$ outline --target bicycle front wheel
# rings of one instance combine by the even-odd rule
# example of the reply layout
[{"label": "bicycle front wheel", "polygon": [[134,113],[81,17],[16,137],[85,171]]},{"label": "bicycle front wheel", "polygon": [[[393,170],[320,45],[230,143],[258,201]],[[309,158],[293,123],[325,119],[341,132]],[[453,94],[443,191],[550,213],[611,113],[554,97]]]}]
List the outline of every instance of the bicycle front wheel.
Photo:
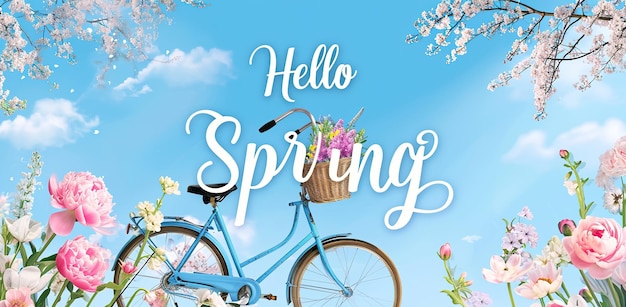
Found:
[{"label": "bicycle front wheel", "polygon": [[[152,250],[147,245],[141,255],[151,256],[141,260],[136,267],[136,271],[126,284],[126,288],[116,301],[119,307],[134,306],[154,306],[148,302],[152,299],[163,300],[167,303],[163,304],[159,303],[158,306],[196,306],[194,293],[195,289],[179,288],[168,286],[164,279],[172,272],[164,262],[156,266],[147,264],[157,255],[152,255]],[[181,259],[188,251],[191,245],[198,236],[198,232],[188,229],[175,226],[165,226],[158,232],[150,234],[150,239],[157,248],[163,248],[168,261],[176,268]],[[228,269],[223,256],[213,242],[206,238],[202,238],[182,268],[181,272],[196,272],[210,274],[228,275]],[[134,262],[138,255],[145,236],[140,235],[132,239],[117,259],[114,274],[114,283],[120,283],[124,275],[120,263]],[[144,291],[139,289],[144,289],[151,292],[152,296],[146,296]]]},{"label": "bicycle front wheel", "polygon": [[399,307],[401,299],[401,283],[399,275],[392,261],[382,250],[371,244],[363,241],[352,239],[339,239],[322,244],[330,266],[334,273],[352,293],[346,296],[336,283],[327,272],[322,263],[318,249],[312,249],[305,254],[295,270],[291,292],[294,307],[331,306],[372,306]]}]

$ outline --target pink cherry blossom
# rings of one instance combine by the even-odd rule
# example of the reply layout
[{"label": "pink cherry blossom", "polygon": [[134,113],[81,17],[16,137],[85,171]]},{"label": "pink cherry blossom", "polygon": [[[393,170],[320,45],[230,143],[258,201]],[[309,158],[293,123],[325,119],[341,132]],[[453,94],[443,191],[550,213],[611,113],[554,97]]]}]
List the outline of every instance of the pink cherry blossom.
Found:
[{"label": "pink cherry blossom", "polygon": [[[469,52],[470,41],[502,35],[512,36],[510,49],[504,51],[502,59],[505,63],[512,62],[511,69],[503,72],[487,85],[487,90],[494,90],[499,87],[508,86],[510,81],[514,79],[519,80],[524,72],[529,73],[533,85],[534,103],[536,110],[535,119],[545,119],[547,102],[557,91],[556,84],[561,75],[562,64],[580,61],[590,64],[579,75],[574,87],[582,91],[588,89],[594,81],[601,80],[604,75],[622,71],[626,66],[624,59],[626,55],[626,38],[622,30],[626,27],[623,1],[595,1],[591,3],[584,1],[566,1],[555,7],[553,11],[545,11],[546,7],[534,1],[497,1],[487,0],[459,1],[441,0],[429,10],[422,11],[413,23],[416,30],[406,36],[405,42],[412,43],[426,41],[426,54],[433,56],[445,52],[445,63],[454,62],[460,56]],[[566,152],[560,151],[562,157]]]},{"label": "pink cherry blossom", "polygon": [[482,271],[484,279],[493,283],[507,283],[512,282],[518,279],[532,268],[533,264],[532,261],[523,261],[522,257],[517,254],[513,254],[505,261],[501,256],[495,255],[491,257],[490,264],[491,269],[482,268]]},{"label": "pink cherry blossom", "polygon": [[88,241],[83,236],[79,236],[72,240],[67,241],[59,250],[56,259],[56,266],[60,274],[79,288],[88,292],[95,292],[97,287],[102,283],[102,280],[105,276],[108,266],[108,261],[111,255],[110,251]]},{"label": "pink cherry blossom", "polygon": [[577,227],[572,231],[572,235],[563,239],[563,245],[569,255],[570,255],[572,264],[579,269],[586,270],[593,277],[597,279],[605,279],[611,276],[612,273],[626,257],[625,234],[626,229],[620,226],[614,219],[590,216],[580,221]]},{"label": "pink cherry blossom", "polygon": [[29,288],[16,288],[14,289],[10,289],[6,291],[6,299],[1,301],[0,302],[0,307],[12,307],[16,306],[21,307],[34,307],[35,305],[30,297],[31,293]]},{"label": "pink cherry blossom", "polygon": [[64,211],[53,213],[49,219],[49,224],[54,233],[61,235],[67,235],[72,231],[75,221],[87,226],[92,227],[97,233],[110,234],[112,228],[116,226],[115,218],[110,215],[112,211],[113,204],[111,195],[108,191],[102,179],[94,176],[88,172],[68,172],[62,181],[58,183],[54,175],[50,178],[48,186],[51,197],[51,205],[56,208],[65,209]]}]

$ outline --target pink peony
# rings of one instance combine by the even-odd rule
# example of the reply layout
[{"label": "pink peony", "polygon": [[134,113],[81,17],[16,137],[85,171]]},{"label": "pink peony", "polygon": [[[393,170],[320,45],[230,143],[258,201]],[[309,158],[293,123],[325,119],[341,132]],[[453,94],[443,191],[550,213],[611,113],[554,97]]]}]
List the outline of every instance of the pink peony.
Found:
[{"label": "pink peony", "polygon": [[79,236],[72,240],[67,241],[59,250],[56,259],[56,266],[60,274],[79,288],[88,292],[95,292],[97,287],[102,283],[102,280],[105,276],[108,266],[108,261],[110,257],[110,251],[88,241],[83,236]]},{"label": "pink peony", "polygon": [[34,307],[35,305],[30,296],[31,293],[29,288],[16,288],[14,289],[10,289],[6,292],[6,296],[5,300],[0,301],[0,307],[11,307],[15,306],[26,307]]},{"label": "pink peony", "polygon": [[599,172],[609,177],[616,178],[621,176],[626,175],[626,135],[617,141],[614,145],[614,147],[610,149],[600,156],[600,163]]},{"label": "pink peony", "polygon": [[516,280],[533,268],[533,261],[525,261],[519,254],[512,254],[506,262],[501,256],[495,255],[491,257],[490,264],[491,270],[483,268],[482,272],[485,280],[494,283],[508,283]]},{"label": "pink peony", "polygon": [[51,203],[53,207],[66,210],[50,215],[49,225],[53,232],[59,235],[67,235],[72,231],[75,220],[84,225],[92,227],[97,233],[110,234],[113,227],[115,227],[115,218],[110,216],[113,206],[112,197],[105,186],[101,178],[97,178],[88,172],[68,172],[62,181],[58,183],[54,175],[50,178],[48,186],[51,197]]},{"label": "pink peony", "polygon": [[624,245],[624,233],[626,229],[622,227],[613,219],[590,216],[580,221],[578,226],[573,230],[572,235],[563,239],[563,245],[567,252],[570,256],[572,264],[579,269],[587,270],[589,275],[597,279],[605,279],[611,276],[612,273],[626,257],[626,248]]}]

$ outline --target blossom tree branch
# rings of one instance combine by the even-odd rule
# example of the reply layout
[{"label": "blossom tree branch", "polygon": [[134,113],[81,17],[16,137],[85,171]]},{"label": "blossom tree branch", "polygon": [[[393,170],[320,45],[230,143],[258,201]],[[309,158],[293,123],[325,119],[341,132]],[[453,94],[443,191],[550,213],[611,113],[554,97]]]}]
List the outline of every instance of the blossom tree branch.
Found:
[{"label": "blossom tree branch", "polygon": [[[66,60],[71,64],[75,64],[78,58],[72,44],[79,41],[91,41],[97,44],[99,50],[105,53],[108,59],[97,79],[100,83],[104,83],[104,75],[117,59],[142,61],[147,59],[146,52],[157,37],[158,24],[168,20],[165,12],[175,10],[177,4],[172,0],[136,0],[120,1],[98,0],[79,0],[67,1],[45,0],[41,2],[29,2],[25,0],[4,0],[0,5],[0,41],[4,41],[4,46],[0,46],[0,109],[7,115],[26,107],[26,101],[16,96],[9,98],[11,92],[3,86],[9,72],[27,73],[30,78],[47,80],[53,72],[45,60],[53,57],[45,56],[48,50],[55,56]],[[205,7],[203,0],[182,0],[183,3],[197,7]]]},{"label": "blossom tree branch", "polygon": [[450,52],[446,55],[447,63],[452,63],[460,56],[466,54],[468,43],[481,36],[491,38],[498,34],[516,36],[503,59],[505,63],[518,59],[511,70],[503,72],[486,87],[492,91],[499,87],[509,85],[510,79],[519,79],[522,73],[528,71],[534,86],[534,103],[536,110],[535,119],[543,119],[546,115],[546,103],[556,91],[555,82],[559,79],[561,66],[564,62],[577,61],[584,61],[590,64],[588,71],[581,75],[574,85],[580,91],[588,89],[594,81],[601,80],[604,75],[622,71],[626,66],[624,59],[626,52],[626,12],[625,1],[617,0],[569,0],[573,3],[557,6],[552,10],[541,10],[527,1],[517,0],[442,0],[436,7],[428,11],[424,11],[414,24],[418,32],[407,35],[406,40],[410,44],[422,41],[434,34],[434,43],[430,43],[426,49],[426,55],[435,55],[447,48]]}]

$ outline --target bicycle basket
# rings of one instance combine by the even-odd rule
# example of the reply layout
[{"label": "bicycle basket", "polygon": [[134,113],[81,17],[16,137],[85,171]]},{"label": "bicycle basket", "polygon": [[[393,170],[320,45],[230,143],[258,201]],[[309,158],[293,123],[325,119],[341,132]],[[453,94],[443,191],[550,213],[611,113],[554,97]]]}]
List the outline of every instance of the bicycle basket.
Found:
[{"label": "bicycle basket", "polygon": [[[349,198],[351,195],[348,189],[348,184],[349,182],[347,178],[338,182],[332,180],[329,175],[329,170],[330,162],[318,162],[315,165],[311,178],[307,181],[303,183],[304,188],[309,196],[310,201],[316,203],[327,203]],[[338,175],[341,176],[346,172],[350,164],[351,158],[343,158],[339,160],[338,171]],[[306,175],[312,165],[308,163],[304,165],[303,174]]]}]

